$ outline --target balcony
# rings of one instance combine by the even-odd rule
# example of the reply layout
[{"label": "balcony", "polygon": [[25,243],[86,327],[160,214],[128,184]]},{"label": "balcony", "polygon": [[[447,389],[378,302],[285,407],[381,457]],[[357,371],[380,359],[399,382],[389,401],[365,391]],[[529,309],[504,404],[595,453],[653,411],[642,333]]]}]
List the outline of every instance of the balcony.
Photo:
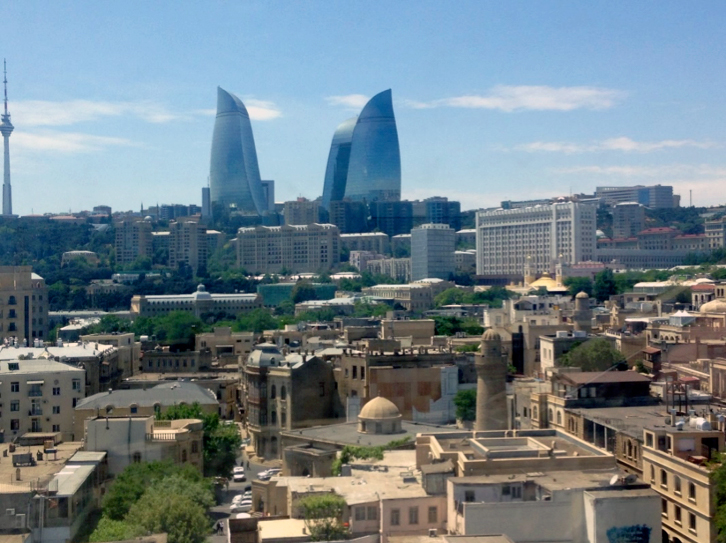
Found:
[{"label": "balcony", "polygon": [[41,416],[43,415],[43,411],[41,407],[32,407],[29,411],[29,416]]},{"label": "balcony", "polygon": [[43,393],[42,389],[38,389],[32,388],[28,390],[28,397],[42,397]]}]

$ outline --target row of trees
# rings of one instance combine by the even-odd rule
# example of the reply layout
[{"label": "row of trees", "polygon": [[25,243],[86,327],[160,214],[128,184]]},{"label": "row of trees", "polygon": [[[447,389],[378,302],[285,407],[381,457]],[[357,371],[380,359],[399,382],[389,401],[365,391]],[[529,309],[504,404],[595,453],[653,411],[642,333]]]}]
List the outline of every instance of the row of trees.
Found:
[{"label": "row of trees", "polygon": [[203,543],[210,531],[210,522],[205,511],[215,504],[212,482],[203,478],[192,465],[178,466],[169,461],[130,464],[114,481],[102,501],[102,517],[88,540],[95,542],[121,541],[156,533],[167,533],[169,543]]}]

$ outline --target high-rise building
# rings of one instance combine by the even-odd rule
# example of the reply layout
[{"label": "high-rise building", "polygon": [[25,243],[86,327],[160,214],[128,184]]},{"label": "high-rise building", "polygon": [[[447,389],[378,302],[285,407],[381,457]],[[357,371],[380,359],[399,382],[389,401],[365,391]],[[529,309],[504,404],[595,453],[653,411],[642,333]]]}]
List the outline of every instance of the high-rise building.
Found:
[{"label": "high-rise building", "polygon": [[271,212],[275,210],[275,180],[262,180],[261,182],[264,196],[267,206],[267,210]]},{"label": "high-rise building", "polygon": [[444,224],[425,224],[411,230],[411,268],[413,281],[430,278],[436,278],[447,280],[455,270],[454,254],[455,248],[455,230]]},{"label": "high-rise building", "polygon": [[207,230],[205,226],[196,221],[190,221],[174,221],[169,224],[170,233],[169,238],[169,265],[174,268],[178,268],[181,264],[187,264],[196,275],[200,269],[206,269],[208,254],[208,245]]},{"label": "high-rise building", "polygon": [[210,187],[202,187],[202,200],[201,215],[203,219],[207,219],[211,218],[212,214],[211,209],[211,202]]},{"label": "high-rise building", "polygon": [[449,201],[447,197],[433,197],[420,201],[412,201],[413,221],[413,225],[417,226],[428,223],[447,224],[456,230],[461,230],[461,204],[457,201]]},{"label": "high-rise building", "polygon": [[146,257],[151,258],[153,254],[153,248],[152,226],[150,222],[138,220],[129,220],[116,223],[115,228],[115,242],[116,264],[128,264],[133,262],[140,257]]},{"label": "high-rise building", "polygon": [[613,239],[620,239],[633,237],[645,229],[645,209],[643,205],[636,202],[626,202],[615,204],[612,209],[613,227]]},{"label": "high-rise building", "polygon": [[324,208],[329,209],[330,202],[347,198],[351,200],[372,202],[377,201],[399,201],[401,191],[401,171],[399,143],[392,103],[392,95],[390,89],[378,94],[369,100],[358,117],[346,120],[337,128],[332,141],[326,171],[322,202]]},{"label": "high-rise building", "polygon": [[284,219],[284,223],[290,225],[305,225],[319,222],[319,202],[307,200],[306,198],[298,198],[297,200],[285,202],[283,211]]},{"label": "high-rise building", "polygon": [[409,201],[381,201],[370,203],[371,223],[372,228],[376,228],[390,236],[410,233],[413,226],[413,204]]},{"label": "high-rise building", "polygon": [[235,211],[243,213],[260,215],[268,209],[261,181],[254,140],[249,115],[242,101],[234,95],[218,87],[217,108],[211,151],[210,178],[211,201],[213,213]]},{"label": "high-rise building", "polygon": [[567,264],[595,260],[596,246],[596,205],[573,202],[505,210],[479,211],[476,216],[477,275],[521,275],[527,262],[535,274],[551,272],[558,261]]},{"label": "high-rise building", "polygon": [[365,202],[354,202],[346,200],[340,201],[331,201],[329,207],[329,222],[338,226],[342,234],[367,232],[369,230],[368,225],[368,207]]},{"label": "high-rise building", "polygon": [[601,199],[606,205],[614,205],[618,203],[629,202],[636,202],[652,209],[669,208],[677,207],[676,203],[677,199],[673,194],[673,187],[660,185],[650,186],[637,185],[628,187],[619,186],[615,187],[596,187],[595,197]]},{"label": "high-rise building", "polygon": [[33,346],[33,338],[48,339],[48,292],[43,278],[32,272],[32,266],[1,266],[0,271],[0,300],[4,309],[0,312],[0,339],[16,338],[21,346],[24,339],[27,346]]},{"label": "high-rise building", "polygon": [[4,170],[3,193],[3,216],[12,216],[12,198],[10,174],[10,165],[9,138],[14,129],[10,119],[10,115],[8,112],[7,82],[5,60],[4,63],[4,113],[0,118],[2,122],[0,124],[0,133],[2,134],[4,142]]},{"label": "high-rise building", "polygon": [[286,225],[275,227],[260,226],[249,228],[239,228],[237,238],[237,258],[239,266],[254,274],[277,273],[287,270],[293,273],[316,273],[329,270],[340,261],[340,236],[338,228],[331,224],[311,224],[309,225]]}]

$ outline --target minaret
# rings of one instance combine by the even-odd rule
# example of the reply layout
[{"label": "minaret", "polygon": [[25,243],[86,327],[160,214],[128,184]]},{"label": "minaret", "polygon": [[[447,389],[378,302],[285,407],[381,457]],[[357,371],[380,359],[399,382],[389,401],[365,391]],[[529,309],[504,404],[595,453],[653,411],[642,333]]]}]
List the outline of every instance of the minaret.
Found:
[{"label": "minaret", "polygon": [[475,366],[477,377],[476,418],[474,426],[474,431],[499,430],[508,430],[508,415],[506,393],[506,378],[508,369],[506,357],[502,352],[501,336],[492,330],[487,330],[482,337],[480,352],[475,354]]},{"label": "minaret", "polygon": [[4,142],[4,171],[2,213],[3,216],[12,216],[12,199],[10,171],[9,138],[14,128],[10,120],[10,115],[8,111],[7,82],[6,71],[6,63],[4,59],[4,112],[0,117],[1,121],[0,128],[0,133],[2,134]]}]

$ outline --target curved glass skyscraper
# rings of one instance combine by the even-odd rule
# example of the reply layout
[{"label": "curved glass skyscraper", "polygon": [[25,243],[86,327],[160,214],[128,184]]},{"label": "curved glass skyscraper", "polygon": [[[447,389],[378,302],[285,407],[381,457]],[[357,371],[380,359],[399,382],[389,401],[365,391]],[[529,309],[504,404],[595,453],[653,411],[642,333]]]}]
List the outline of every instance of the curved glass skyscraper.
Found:
[{"label": "curved glass skyscraper", "polygon": [[378,94],[369,100],[357,118],[347,120],[338,127],[333,138],[326,171],[323,198],[323,205],[327,208],[330,202],[344,199],[374,201],[400,201],[401,185],[401,171],[399,143],[392,103],[392,94],[390,89]]},{"label": "curved glass skyscraper", "polygon": [[345,121],[339,125],[333,137],[326,170],[322,200],[322,204],[324,208],[329,209],[330,202],[343,200],[346,189],[353,134],[358,117],[354,117]]},{"label": "curved glass skyscraper", "polygon": [[212,209],[234,210],[246,213],[260,214],[268,209],[262,187],[253,134],[248,113],[242,101],[234,95],[218,87],[217,111],[212,141],[210,173],[210,188]]}]

